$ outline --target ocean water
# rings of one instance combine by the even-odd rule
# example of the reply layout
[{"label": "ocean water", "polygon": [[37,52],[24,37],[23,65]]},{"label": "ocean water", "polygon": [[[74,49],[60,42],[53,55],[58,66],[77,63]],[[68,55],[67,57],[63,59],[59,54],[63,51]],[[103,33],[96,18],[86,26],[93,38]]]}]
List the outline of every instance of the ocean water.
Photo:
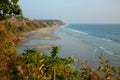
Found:
[{"label": "ocean water", "polygon": [[[66,52],[66,54],[73,55],[78,59],[81,60],[89,60],[87,61],[91,64],[92,63],[97,63],[99,62],[98,55],[99,57],[100,53],[104,53],[104,54],[106,58],[106,59],[110,59],[111,60],[111,64],[116,65],[120,65],[120,24],[69,24],[71,25],[63,26],[60,28],[58,28],[56,33],[60,33],[56,35],[59,35],[62,39],[63,37],[63,42],[60,42],[64,44],[61,44],[65,50],[62,50],[62,55]],[[64,38],[66,37],[66,42]],[[74,54],[70,54],[70,52],[72,53]],[[69,48],[69,49],[65,49],[67,48]],[[65,46],[68,45],[70,46]],[[65,51],[66,50],[67,50],[69,51]],[[71,44],[73,45],[70,45]]]},{"label": "ocean water", "polygon": [[[35,45],[41,44],[45,44],[60,45],[61,47],[60,51],[58,56],[62,57],[66,57],[73,56],[77,61],[75,62],[75,66],[81,65],[80,64],[80,62],[87,60],[89,65],[94,66],[98,66],[99,60],[99,56],[101,52],[104,53],[106,59],[111,60],[111,64],[116,66],[120,65],[120,25],[118,24],[68,24],[70,25],[65,25],[57,28],[55,29],[54,36],[56,36],[60,37],[60,39],[52,40],[44,40],[36,39],[42,36],[40,35],[42,34],[34,34],[29,36],[30,39],[31,37],[31,40],[23,43],[18,46],[18,51],[21,52],[26,48],[28,48]],[[47,50],[48,55],[50,55],[51,50]],[[46,51],[45,49],[44,51]]]},{"label": "ocean water", "polygon": [[69,28],[75,30],[79,32],[83,32],[83,33],[91,35],[102,38],[108,40],[115,41],[116,42],[120,42],[120,24],[72,24],[67,27]]}]

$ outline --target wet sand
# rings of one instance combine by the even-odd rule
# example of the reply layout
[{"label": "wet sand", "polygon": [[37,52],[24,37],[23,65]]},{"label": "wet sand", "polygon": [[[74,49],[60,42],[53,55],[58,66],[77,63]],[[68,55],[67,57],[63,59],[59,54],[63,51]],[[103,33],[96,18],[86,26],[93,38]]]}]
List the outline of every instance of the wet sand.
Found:
[{"label": "wet sand", "polygon": [[[48,28],[41,28],[37,30],[28,32],[22,33],[22,37],[20,37],[21,41],[26,41],[30,40],[29,36],[31,36],[33,34],[38,34],[36,33],[41,34],[53,34],[54,30],[54,27],[50,27]],[[48,39],[48,40],[53,38],[49,37],[43,37],[40,39]]]},{"label": "wet sand", "polygon": [[[37,30],[29,32],[26,32],[21,35],[23,36],[19,38],[22,40],[18,43],[19,48],[20,47],[24,46],[24,48],[35,48],[39,50],[43,50],[41,49],[47,50],[53,48],[51,47],[55,45],[52,44],[42,43],[37,44],[39,43],[35,44],[36,41],[33,42],[35,43],[30,42],[34,40],[38,40],[37,41],[41,42],[41,40],[47,40],[45,41],[50,40],[56,40],[61,39],[55,35],[54,34],[54,29],[57,27],[50,27],[48,28],[41,28]],[[22,52],[21,50],[20,52]]]}]

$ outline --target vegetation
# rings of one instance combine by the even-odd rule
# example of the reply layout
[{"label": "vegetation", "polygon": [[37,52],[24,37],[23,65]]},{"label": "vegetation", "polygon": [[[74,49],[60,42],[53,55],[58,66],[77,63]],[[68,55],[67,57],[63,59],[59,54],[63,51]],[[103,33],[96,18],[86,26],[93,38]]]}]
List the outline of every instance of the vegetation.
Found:
[{"label": "vegetation", "polygon": [[[37,51],[34,49],[26,49],[23,53],[18,56],[17,55],[17,59],[15,59],[12,57],[10,58],[9,63],[9,70],[3,75],[8,75],[9,80],[120,80],[120,67],[117,69],[115,69],[112,65],[108,64],[109,61],[104,59],[104,55],[102,54],[99,56],[100,60],[101,66],[97,68],[93,68],[89,66],[88,66],[86,61],[82,63],[81,64],[81,69],[78,73],[77,69],[76,71],[74,66],[72,66],[72,63],[74,63],[75,59],[71,57],[63,58],[58,57],[57,55],[59,51],[59,47],[53,47],[51,53],[51,55],[49,56],[43,53],[41,53]],[[9,71],[9,75],[8,73]]]},{"label": "vegetation", "polygon": [[[52,56],[53,52],[55,55],[58,47],[53,47],[53,50],[56,50],[51,52],[51,56],[46,55],[42,53],[37,52],[35,49],[26,49],[24,53],[23,54],[19,56],[19,60],[25,63],[23,64],[25,65],[18,65],[18,69],[21,75],[19,76],[21,76],[25,79],[27,78],[29,80],[29,79],[36,80],[54,80],[58,79],[67,80],[65,79],[73,80],[73,78],[76,79],[78,78],[73,77],[74,68],[69,64],[73,61],[75,60],[72,58],[61,58],[56,55],[56,57],[54,57]],[[70,76],[71,74],[71,78]]]},{"label": "vegetation", "polygon": [[[26,49],[25,52],[20,55],[19,56],[19,60],[17,61],[21,62],[22,60],[22,66],[21,64],[17,65],[17,69],[20,77],[25,80],[120,80],[120,67],[117,68],[119,69],[115,69],[112,65],[109,64],[110,61],[109,60],[105,60],[103,53],[99,56],[101,65],[97,68],[93,68],[89,66],[88,66],[86,61],[82,63],[81,64],[81,69],[78,73],[77,69],[76,71],[74,66],[72,66],[72,62],[73,64],[75,60],[73,57],[61,58],[57,56],[58,53],[60,48],[56,46],[52,48],[52,51],[50,56],[47,55],[39,52],[34,49]],[[24,62],[24,66],[23,64]],[[16,78],[16,75],[15,76]]]},{"label": "vegetation", "polygon": [[[102,52],[100,56],[99,55],[101,65],[97,68],[93,68],[87,65],[87,61],[81,63],[81,67],[80,70],[76,70],[74,66],[72,64],[76,60],[72,57],[68,57],[64,58],[59,57],[58,55],[60,48],[59,46],[54,46],[52,49],[51,54],[50,56],[43,53],[39,52],[34,49],[27,49],[23,52],[25,53],[20,54],[17,52],[16,45],[19,40],[19,37],[22,32],[30,31],[33,30],[44,27],[48,27],[61,25],[63,24],[61,21],[57,20],[32,20],[18,16],[17,17],[13,17],[6,20],[7,21],[0,22],[0,66],[0,80],[120,80],[120,67],[116,68],[115,68],[111,65],[109,60],[106,60]],[[21,15],[22,13],[21,9],[20,8],[17,4],[19,0],[0,0],[0,20],[4,20],[9,17],[7,16],[16,15]]]},{"label": "vegetation", "polygon": [[[37,26],[39,27],[30,26],[33,25],[31,22],[31,25],[28,25],[25,23],[24,24],[21,22],[20,24],[16,22],[19,20],[19,22],[23,20],[23,19],[17,19],[17,21],[13,23],[9,21],[7,21],[4,23],[0,23],[0,52],[1,50],[0,57],[0,80],[120,80],[120,67],[116,68],[109,64],[110,63],[107,59],[106,61],[103,54],[99,55],[101,66],[97,68],[93,68],[89,66],[88,66],[86,61],[82,63],[81,62],[81,66],[80,70],[76,70],[72,63],[74,63],[75,59],[71,57],[62,58],[58,56],[58,55],[60,48],[59,46],[56,46],[52,48],[51,54],[50,56],[43,53],[39,52],[34,49],[26,49],[23,54],[18,54],[17,50],[16,49],[16,44],[18,40],[19,42],[19,37],[20,33],[30,30],[34,30],[41,26]],[[24,29],[25,30],[21,30],[19,26],[21,26],[22,24]],[[24,19],[24,20],[24,22],[31,21]],[[37,21],[36,20],[34,24],[36,24],[38,25]],[[44,23],[42,24],[48,25],[48,24],[43,21]]]},{"label": "vegetation", "polygon": [[0,0],[0,20],[2,20],[6,19],[11,16],[14,15],[21,15],[22,17],[22,11],[17,3],[18,3],[19,0]]},{"label": "vegetation", "polygon": [[[20,61],[19,58],[19,53],[17,52],[16,45],[20,39],[21,38],[19,38],[22,32],[31,31],[36,29],[41,28],[41,24],[39,23],[45,24],[44,28],[45,27],[51,27],[51,25],[48,25],[46,21],[41,22],[38,20],[31,20],[21,17],[14,17],[14,19],[9,19],[4,22],[0,22],[0,52],[1,50],[0,55],[0,80],[20,80],[18,79],[22,80],[20,79],[24,80],[23,77],[24,79],[23,75],[21,76],[20,77],[21,72],[20,74],[19,71],[18,72],[17,67],[18,63],[22,65],[26,64],[25,63]],[[28,25],[27,23],[28,22],[32,25]],[[33,25],[37,25],[37,27],[35,26]]]}]

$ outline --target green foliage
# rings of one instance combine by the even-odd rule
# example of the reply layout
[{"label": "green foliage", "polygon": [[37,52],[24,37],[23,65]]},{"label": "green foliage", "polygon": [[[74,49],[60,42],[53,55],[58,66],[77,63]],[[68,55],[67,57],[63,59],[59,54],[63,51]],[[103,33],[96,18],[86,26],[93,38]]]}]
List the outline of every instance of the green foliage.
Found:
[{"label": "green foliage", "polygon": [[21,26],[17,28],[22,32],[26,31],[25,30],[24,26]]},{"label": "green foliage", "polygon": [[112,79],[113,75],[111,71],[116,72],[116,71],[112,65],[108,64],[110,61],[109,60],[105,60],[104,54],[102,52],[101,55],[99,57],[101,61],[100,62],[102,66],[99,67],[98,70],[99,71],[103,72],[104,76],[104,79],[108,80],[112,80],[113,78]]},{"label": "green foliage", "polygon": [[47,26],[41,21],[39,21],[40,27],[41,28],[45,28]]},{"label": "green foliage", "polygon": [[41,27],[37,24],[33,24],[33,26],[37,29]]},{"label": "green foliage", "polygon": [[[77,79],[79,76],[79,75],[77,71],[75,70],[73,66],[71,66],[71,62],[70,62],[72,58],[63,58],[57,57],[57,54],[55,58],[55,55],[53,59],[53,56],[48,56],[44,54],[37,51],[33,48],[34,49],[28,49],[24,50],[24,54],[23,52],[19,57],[19,59],[18,59],[20,63],[17,66],[17,71],[19,71],[15,74],[19,74],[19,76],[17,75],[16,77],[20,77],[24,79],[28,78],[26,79],[29,80],[27,79],[34,80],[62,80],[60,79],[65,80],[79,80]],[[56,46],[57,47],[53,47],[52,52],[58,53],[59,48]],[[76,77],[74,77],[75,75]]]},{"label": "green foliage", "polygon": [[13,24],[7,21],[6,20],[5,25],[7,30],[16,35],[19,35],[20,33],[19,28],[18,28]]},{"label": "green foliage", "polygon": [[[22,75],[23,75],[24,79],[27,77],[27,79],[40,80],[62,80],[60,79],[65,80],[111,80],[115,79],[119,80],[120,76],[120,68],[117,69],[119,70],[115,70],[112,66],[108,64],[109,61],[104,59],[104,55],[102,53],[99,57],[101,61],[100,60],[101,66],[97,68],[93,68],[87,65],[87,61],[81,63],[81,71],[79,72],[74,69],[74,66],[70,65],[75,61],[74,58],[71,57],[63,58],[58,57],[57,55],[59,51],[59,47],[55,46],[57,47],[53,47],[51,54],[51,56],[48,56],[42,53],[40,53],[34,49],[26,49],[24,53],[20,55],[20,59],[23,63],[24,61],[24,65],[22,65],[22,69],[19,70]],[[114,75],[113,75],[112,71],[113,73],[114,70],[116,74]],[[101,72],[103,72],[103,74],[101,77]],[[52,54],[55,54],[53,57]]]},{"label": "green foliage", "polygon": [[24,68],[19,70],[23,72],[20,73],[25,76],[23,76],[24,78],[27,77],[29,79],[35,80],[39,80],[43,75],[43,70],[42,69],[44,66],[44,62],[43,64],[44,58],[46,55],[43,54],[38,52],[34,49],[26,49],[24,53],[21,55],[20,56],[20,60],[21,60],[26,64],[22,66]]},{"label": "green foliage", "polygon": [[[113,79],[118,80],[120,79],[120,68],[119,66],[118,70],[112,67],[114,66],[107,64],[111,61],[105,60],[105,58],[103,54],[99,55],[101,66],[98,67],[98,70],[97,68],[93,68],[87,65],[87,61],[82,62],[81,64],[81,68],[80,72],[76,71],[74,67],[73,65],[72,67],[72,63],[74,63],[75,59],[72,57],[61,58],[57,56],[57,55],[59,51],[59,47],[57,46],[55,46],[52,48],[51,56],[49,56],[45,54],[38,52],[36,49],[32,48],[33,49],[28,49],[24,50],[24,53],[20,54],[16,61],[15,61],[14,57],[10,57],[9,64],[9,72],[8,77],[12,80],[45,80],[115,80]],[[9,43],[9,46],[11,46],[11,43]],[[52,55],[53,53],[54,55],[53,57]],[[113,75],[113,71],[115,72]],[[6,72],[5,74],[7,74]],[[101,75],[102,73],[102,77]]]},{"label": "green foliage", "polygon": [[52,48],[51,55],[52,57],[56,57],[59,52],[60,48],[59,46],[53,46]]},{"label": "green foliage", "polygon": [[19,0],[0,0],[0,20],[3,20],[7,18],[7,16],[16,15],[22,15],[22,10],[21,10],[19,5],[17,4]]},{"label": "green foliage", "polygon": [[110,61],[109,60],[105,60],[105,57],[103,53],[101,53],[100,57],[99,55],[100,61],[101,66],[100,66],[97,68],[93,68],[89,66],[88,66],[86,61],[82,63],[81,62],[82,69],[81,67],[82,72],[80,73],[81,77],[81,80],[120,80],[120,73],[119,69],[120,69],[118,66],[118,70],[114,68],[111,64],[109,64]]},{"label": "green foliage", "polygon": [[35,29],[32,22],[29,21],[25,23],[28,25],[33,31]]},{"label": "green foliage", "polygon": [[[61,67],[62,65],[66,65],[64,62],[64,64],[62,63],[66,60],[58,57],[57,56],[54,60],[51,56],[44,55],[43,53],[40,53],[34,49],[28,49],[22,54],[18,54],[16,47],[17,42],[19,41],[19,37],[22,32],[29,31],[36,29],[41,27],[41,24],[39,24],[39,20],[34,21],[25,19],[25,18],[16,16],[12,19],[10,19],[6,21],[0,22],[0,56],[0,80],[29,80],[31,79],[46,80],[50,79],[49,80],[53,78],[53,72],[56,70],[53,70],[57,67],[55,65],[59,66],[58,65],[58,63],[61,63]],[[51,27],[44,21],[43,20],[42,25],[44,22],[44,27]],[[64,68],[61,70],[60,66],[59,69],[56,74],[56,78],[57,76],[59,71],[64,71]],[[30,25],[29,26],[29,21],[32,24]],[[0,0],[1,1],[7,1],[5,0]],[[5,14],[5,17],[7,17],[10,15],[6,16]],[[15,0],[16,2],[18,1],[16,0]],[[8,0],[10,1],[12,0]],[[1,14],[0,16],[1,18]],[[52,63],[49,63],[50,62]]]}]

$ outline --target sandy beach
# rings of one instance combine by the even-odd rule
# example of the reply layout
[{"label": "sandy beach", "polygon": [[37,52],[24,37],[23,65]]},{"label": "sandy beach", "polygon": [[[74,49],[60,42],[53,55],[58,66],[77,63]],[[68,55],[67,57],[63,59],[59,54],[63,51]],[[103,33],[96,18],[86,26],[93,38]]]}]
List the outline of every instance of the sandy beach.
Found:
[{"label": "sandy beach", "polygon": [[[40,40],[38,41],[43,40],[54,40],[61,39],[55,35],[54,34],[54,29],[57,27],[49,27],[47,28],[41,28],[37,30],[29,32],[26,32],[21,35],[23,36],[19,38],[22,40],[18,43],[18,45],[22,45],[21,46],[27,42],[29,42],[33,40]],[[50,44],[45,44],[47,43],[42,44],[44,43],[38,43],[40,44],[30,45],[29,48],[35,48],[39,50],[46,49],[47,50],[53,48],[51,47],[55,45]]]},{"label": "sandy beach", "polygon": [[42,34],[52,34],[54,31],[55,27],[50,27],[48,28],[41,28],[35,31],[32,32],[34,32]]},{"label": "sandy beach", "polygon": [[28,35],[34,33],[47,34],[52,34],[54,31],[55,27],[48,27],[46,28],[40,28],[36,30],[28,32],[25,32],[21,34],[23,35]]},{"label": "sandy beach", "polygon": [[[25,32],[21,34],[22,36],[20,38],[21,41],[19,42],[24,42],[30,40],[30,36],[34,34],[39,34],[44,35],[45,33],[45,35],[49,34],[53,34],[55,27],[49,27],[47,28],[41,28],[37,30],[28,32]],[[40,39],[45,40],[43,39],[47,40],[51,39],[49,40],[53,39],[49,36],[47,37],[45,36],[41,38],[37,38]]]}]

